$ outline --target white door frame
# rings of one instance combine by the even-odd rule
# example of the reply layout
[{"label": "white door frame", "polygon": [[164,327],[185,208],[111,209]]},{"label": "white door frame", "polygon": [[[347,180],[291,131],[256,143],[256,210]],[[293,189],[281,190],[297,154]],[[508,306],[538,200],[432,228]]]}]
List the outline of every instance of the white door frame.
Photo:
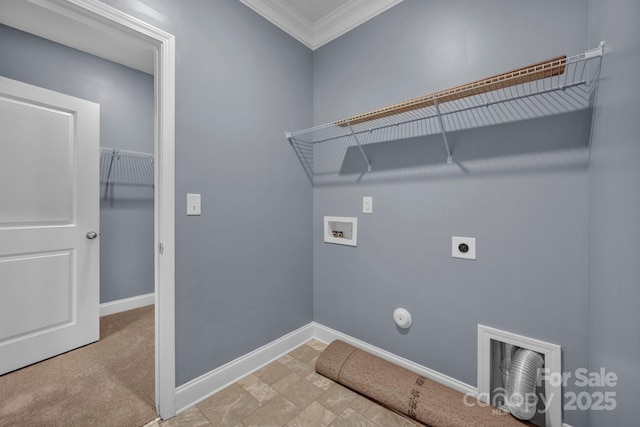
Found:
[{"label": "white door frame", "polygon": [[[27,0],[51,11],[89,26],[91,31],[104,33],[106,28],[111,35],[130,39],[132,43],[143,44],[155,52],[155,157],[154,186],[155,248],[155,360],[156,408],[160,416],[165,419],[175,415],[175,146],[175,37],[121,11],[96,0]],[[29,15],[18,19],[30,20]]]}]

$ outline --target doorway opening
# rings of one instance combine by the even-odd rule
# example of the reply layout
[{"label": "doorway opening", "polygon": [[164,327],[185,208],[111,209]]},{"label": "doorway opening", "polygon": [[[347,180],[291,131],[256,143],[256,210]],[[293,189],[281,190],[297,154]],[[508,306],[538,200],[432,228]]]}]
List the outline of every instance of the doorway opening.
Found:
[{"label": "doorway opening", "polygon": [[175,271],[174,235],[175,223],[174,201],[175,181],[174,154],[175,44],[173,36],[140,20],[95,0],[28,0],[4,3],[1,23],[74,48],[133,68],[146,67],[153,73],[154,79],[154,249],[155,329],[155,382],[156,410],[163,419],[175,415],[175,322],[174,297]]}]

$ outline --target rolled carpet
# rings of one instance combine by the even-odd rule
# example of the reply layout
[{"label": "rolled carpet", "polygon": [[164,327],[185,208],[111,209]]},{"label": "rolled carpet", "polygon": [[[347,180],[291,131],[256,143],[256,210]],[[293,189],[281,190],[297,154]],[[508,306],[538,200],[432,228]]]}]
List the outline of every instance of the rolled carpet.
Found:
[{"label": "rolled carpet", "polygon": [[380,403],[384,406],[433,427],[520,427],[531,424],[520,422],[507,413],[464,394],[412,372],[406,369],[338,340],[331,343],[318,358],[315,368],[318,373]]}]

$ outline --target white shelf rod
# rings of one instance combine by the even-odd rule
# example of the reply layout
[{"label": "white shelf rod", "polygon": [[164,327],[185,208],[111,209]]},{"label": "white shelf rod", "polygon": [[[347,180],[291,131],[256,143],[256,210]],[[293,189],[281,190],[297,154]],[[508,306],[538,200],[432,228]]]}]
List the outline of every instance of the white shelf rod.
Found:
[{"label": "white shelf rod", "polygon": [[446,133],[442,117],[439,106],[438,98],[434,98],[434,103],[436,110],[439,122],[440,128],[440,130],[442,134],[445,146],[447,153],[447,164],[452,164],[452,156],[448,142]]},{"label": "white shelf rod", "polygon": [[356,134],[353,129],[350,123],[348,121],[346,122],[351,133],[351,135],[356,142],[359,149],[364,159],[367,164],[367,171],[371,173],[371,164],[364,151],[358,139]]},{"label": "white shelf rod", "polygon": [[154,156],[153,154],[115,148],[105,147],[100,147],[100,154],[110,154],[117,157],[123,156],[128,157],[134,157],[139,158],[148,159],[153,163]]},{"label": "white shelf rod", "polygon": [[602,57],[604,53],[604,48],[605,42],[601,41],[599,46],[596,48],[591,49],[587,50],[584,54],[584,59],[587,60],[598,57]]}]

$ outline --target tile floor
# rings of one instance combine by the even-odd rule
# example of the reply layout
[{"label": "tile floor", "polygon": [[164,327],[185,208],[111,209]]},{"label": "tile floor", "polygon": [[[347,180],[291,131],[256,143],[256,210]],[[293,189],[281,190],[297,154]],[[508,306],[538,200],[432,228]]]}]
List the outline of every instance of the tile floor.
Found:
[{"label": "tile floor", "polygon": [[315,373],[314,366],[319,355],[326,346],[322,343],[312,339],[276,361],[253,373],[177,416],[168,420],[155,423],[148,427],[362,427],[411,427],[421,425],[400,416],[370,401],[364,397],[322,376]]}]

